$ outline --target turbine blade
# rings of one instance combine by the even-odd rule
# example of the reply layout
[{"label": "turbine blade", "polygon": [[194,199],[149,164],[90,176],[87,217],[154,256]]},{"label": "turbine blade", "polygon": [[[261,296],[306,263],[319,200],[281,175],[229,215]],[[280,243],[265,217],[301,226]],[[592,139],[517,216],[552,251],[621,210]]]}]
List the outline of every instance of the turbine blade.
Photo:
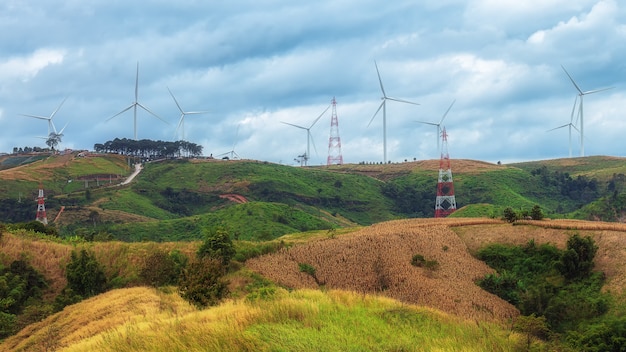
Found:
[{"label": "turbine blade", "polygon": [[185,114],[185,113],[181,107],[177,100],[170,89],[169,88],[168,86],[167,88],[168,90],[178,108],[181,113]]},{"label": "turbine blade", "polygon": [[188,112],[183,112],[183,114],[188,115],[199,114],[203,114],[210,113],[210,111],[192,111]]},{"label": "turbine blade", "polygon": [[609,87],[607,88],[598,89],[594,90],[586,91],[582,93],[584,95],[591,94],[595,93],[612,89],[614,89],[614,87]]},{"label": "turbine blade", "polygon": [[328,110],[331,106],[333,104],[329,104],[327,108],[316,118],[309,128],[309,129],[313,127],[318,121]]},{"label": "turbine blade", "polygon": [[136,105],[140,107],[151,114],[167,124],[170,124],[165,120],[163,119],[146,107],[140,103],[136,103]]},{"label": "turbine blade", "polygon": [[379,107],[374,114],[371,119],[367,126],[368,127],[370,126],[374,119],[385,103],[385,100],[383,100],[381,104],[380,103]]},{"label": "turbine blade", "polygon": [[135,103],[139,102],[138,101],[138,76],[139,68],[139,64],[137,61],[136,76],[135,94]]},{"label": "turbine blade", "polygon": [[309,130],[305,127],[301,126],[286,122],[281,121],[281,123],[285,124],[298,128],[306,130]]},{"label": "turbine blade", "polygon": [[546,131],[547,132],[548,132],[558,129],[563,128],[571,125],[569,124],[564,124],[564,125],[557,127],[551,129]]},{"label": "turbine blade", "polygon": [[416,122],[429,125],[435,126],[439,126],[438,124],[430,122],[422,121],[414,121]]},{"label": "turbine blade", "polygon": [[63,132],[68,125],[69,124],[69,120],[64,126],[58,133],[58,134],[62,136],[63,134]]},{"label": "turbine blade", "polygon": [[419,105],[421,104],[405,100],[395,98],[387,97],[386,99],[398,102],[406,103],[414,105]]},{"label": "turbine blade", "polygon": [[454,104],[456,100],[455,98],[451,104],[442,117],[439,123],[439,125],[443,122],[449,112]]},{"label": "turbine blade", "polygon": [[565,66],[561,65],[562,68],[571,81],[572,83],[579,92],[580,94],[584,94],[583,92],[568,72],[564,67]]},{"label": "turbine blade", "polygon": [[51,120],[62,106],[67,99],[69,97],[65,97],[59,106],[54,110],[50,116],[50,118]]},{"label": "turbine blade", "polygon": [[36,119],[46,120],[50,121],[50,118],[48,117],[41,116],[35,115],[23,114],[19,114],[19,115],[27,117],[38,118]]},{"label": "turbine blade", "polygon": [[313,137],[309,130],[307,130],[307,134],[308,132],[312,145],[313,143],[314,150],[316,154],[316,156],[318,155],[314,141]]},{"label": "turbine blade", "polygon": [[572,110],[571,114],[570,123],[573,121],[573,118],[577,102],[578,96],[578,94],[575,98],[575,100]]},{"label": "turbine blade", "polygon": [[383,94],[383,97],[386,98],[386,94],[384,89],[381,77],[379,71],[376,61],[374,61],[377,73],[380,86],[381,90]]},{"label": "turbine blade", "polygon": [[106,119],[105,121],[108,121],[121,114],[129,110],[135,106],[136,104],[134,103],[129,106],[116,114]]}]

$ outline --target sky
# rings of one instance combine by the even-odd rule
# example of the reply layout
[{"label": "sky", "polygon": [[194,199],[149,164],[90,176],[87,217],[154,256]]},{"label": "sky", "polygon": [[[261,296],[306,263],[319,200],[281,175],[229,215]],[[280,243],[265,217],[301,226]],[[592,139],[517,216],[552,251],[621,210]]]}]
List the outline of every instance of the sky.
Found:
[{"label": "sky", "polygon": [[[407,1],[351,0],[294,1],[284,0],[249,1],[159,0],[3,0],[0,4],[0,152],[11,153],[14,147],[45,146],[49,122],[23,115],[50,116],[54,111],[53,124],[64,133],[59,148],[93,150],[94,145],[118,138],[134,139],[133,109],[117,114],[135,102],[135,84],[138,77],[138,102],[160,118],[137,107],[137,139],[172,141],[183,139],[201,145],[205,156],[237,155],[241,158],[295,165],[307,149],[307,131],[288,124],[308,127],[328,108],[334,98],[343,163],[440,159],[438,128],[420,122],[442,123],[447,132],[447,148],[450,158],[507,163],[570,157],[569,127],[548,130],[571,123],[571,154],[624,156],[626,147],[625,91],[626,59],[626,5],[616,0],[469,0]],[[310,165],[325,165],[328,157],[332,107],[311,128]],[[386,159],[384,154],[383,111],[376,112],[382,101],[381,81],[387,96],[420,105],[386,100]],[[606,88],[612,89],[584,95],[583,122],[581,127],[576,88],[567,73],[583,92]],[[183,128],[178,128],[181,114],[168,88],[184,111],[209,111],[203,114],[185,115]],[[580,130],[585,134],[581,151]]]}]

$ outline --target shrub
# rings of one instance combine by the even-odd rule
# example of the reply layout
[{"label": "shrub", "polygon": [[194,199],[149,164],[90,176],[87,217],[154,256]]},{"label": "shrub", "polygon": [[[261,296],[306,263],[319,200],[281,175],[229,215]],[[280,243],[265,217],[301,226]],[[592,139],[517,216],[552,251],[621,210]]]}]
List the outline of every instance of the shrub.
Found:
[{"label": "shrub", "polygon": [[105,291],[107,283],[107,279],[102,267],[93,254],[84,249],[79,252],[73,251],[66,267],[67,286],[76,294],[86,298],[96,295]]},{"label": "shrub", "polygon": [[517,216],[516,212],[510,207],[506,207],[503,211],[503,217],[507,222],[512,223],[516,221],[518,217]]},{"label": "shrub", "polygon": [[146,259],[143,267],[140,271],[139,275],[142,281],[146,284],[155,287],[165,286],[171,284],[175,284],[180,273],[176,263],[172,257],[166,253],[159,250],[149,255]]},{"label": "shrub", "polygon": [[439,265],[439,263],[435,260],[426,260],[424,256],[420,254],[416,254],[412,257],[411,264],[412,265],[418,267],[423,267],[430,270],[434,270],[438,269]]},{"label": "shrub", "polygon": [[227,265],[235,254],[236,252],[228,232],[224,228],[220,227],[213,230],[209,230],[206,234],[204,242],[202,243],[197,252],[198,259],[201,259],[206,257],[219,260],[222,265]]},{"label": "shrub", "polygon": [[223,278],[224,270],[221,261],[207,257],[203,257],[189,264],[183,271],[179,281],[179,293],[184,299],[200,308],[215,305],[228,293],[227,287],[227,283]]},{"label": "shrub", "polygon": [[587,277],[591,272],[594,265],[593,260],[598,248],[595,244],[594,240],[589,236],[583,238],[576,234],[567,239],[567,249],[562,255],[557,267],[562,274],[568,279],[572,280],[574,279]]},{"label": "shrub", "polygon": [[531,210],[530,215],[533,220],[542,220],[544,217],[544,215],[539,205],[534,205],[532,209]]}]

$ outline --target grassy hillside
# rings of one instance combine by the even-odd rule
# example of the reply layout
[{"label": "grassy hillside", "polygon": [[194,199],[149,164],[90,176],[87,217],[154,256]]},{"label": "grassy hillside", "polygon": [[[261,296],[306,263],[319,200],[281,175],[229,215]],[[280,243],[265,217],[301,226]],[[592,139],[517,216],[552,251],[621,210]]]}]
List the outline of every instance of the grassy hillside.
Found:
[{"label": "grassy hillside", "polygon": [[522,338],[496,325],[466,321],[426,308],[403,304],[393,300],[351,292],[299,290],[289,292],[278,288],[264,299],[242,299],[226,302],[217,307],[198,311],[174,294],[147,288],[132,288],[112,291],[84,302],[74,305],[5,341],[0,347],[15,351],[62,349],[69,352],[88,351],[232,351],[318,351],[363,350],[371,351],[414,350],[418,345],[420,350],[515,351],[522,343]]},{"label": "grassy hillside", "polygon": [[[147,164],[134,182],[126,186],[118,186],[119,182],[130,172],[127,159],[118,155],[96,155],[84,158],[73,155],[58,155],[0,170],[0,221],[8,222],[29,221],[34,218],[38,179],[44,184],[48,217],[51,222],[64,209],[56,224],[64,237],[86,232],[107,233],[116,238],[132,241],[141,240],[161,241],[199,239],[206,227],[221,224],[243,239],[262,239],[275,238],[290,232],[373,224],[377,222],[402,218],[428,218],[433,216],[439,163],[437,159],[384,165],[350,165],[302,168],[255,161],[191,160],[171,160]],[[469,160],[451,160],[458,211],[453,217],[500,217],[504,208],[511,207],[516,210],[528,210],[538,204],[549,217],[615,221],[626,218],[626,202],[621,197],[626,181],[624,159],[611,157],[588,157],[499,165]]]}]

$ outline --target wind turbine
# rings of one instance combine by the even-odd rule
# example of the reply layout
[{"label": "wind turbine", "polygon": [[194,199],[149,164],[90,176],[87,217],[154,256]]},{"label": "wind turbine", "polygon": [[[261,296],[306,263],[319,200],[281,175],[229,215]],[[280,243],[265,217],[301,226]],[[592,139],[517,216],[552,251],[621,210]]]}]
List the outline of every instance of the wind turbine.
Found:
[{"label": "wind turbine", "polygon": [[23,114],[19,114],[27,117],[31,117],[43,120],[47,120],[48,122],[48,135],[53,132],[56,133],[56,129],[53,122],[53,119],[56,114],[62,106],[67,99],[67,97],[63,99],[63,100],[59,105],[48,117],[44,116],[35,115]]},{"label": "wind turbine", "polygon": [[168,90],[173,99],[177,106],[181,114],[180,117],[176,130],[175,134],[178,135],[178,131],[182,128],[182,139],[184,142],[185,138],[184,119],[186,115],[198,114],[202,114],[209,113],[209,111],[192,111],[188,112],[184,111],[175,97],[171,90],[167,87]]},{"label": "wind turbine", "polygon": [[592,94],[595,93],[607,90],[614,88],[612,87],[604,88],[586,91],[583,91],[574,80],[572,77],[564,67],[565,66],[561,65],[562,68],[576,89],[579,93],[578,95],[580,98],[579,106],[580,128],[580,146],[581,156],[584,156],[584,134],[583,111],[583,99],[584,95]]},{"label": "wind turbine", "polygon": [[239,160],[240,158],[240,157],[235,151],[235,145],[237,144],[238,134],[239,129],[240,125],[237,125],[236,133],[234,142],[231,150],[225,153],[224,153],[217,155],[217,157],[226,156],[228,156],[230,153],[230,157],[224,157],[224,159],[228,158],[230,160],[234,160],[235,155]]},{"label": "wind turbine", "polygon": [[576,125],[578,118],[577,119],[575,123],[574,120],[574,114],[576,107],[578,96],[578,94],[575,98],[574,106],[573,104],[570,121],[570,123],[559,126],[551,129],[546,132],[549,132],[558,129],[566,127],[569,127],[569,156],[571,159],[572,155],[572,129],[573,127],[576,131],[580,132],[576,126]]},{"label": "wind turbine", "polygon": [[[305,154],[303,157],[304,162],[304,166],[308,166],[308,160],[310,157],[310,142],[312,141],[312,137],[310,131],[311,129],[328,110],[332,104],[330,104],[313,122],[308,128],[306,127],[282,121],[280,122],[297,128],[302,129],[307,131],[307,149]],[[314,142],[313,143],[314,149],[316,150]]]},{"label": "wind turbine", "polygon": [[136,77],[135,94],[135,98],[134,102],[124,109],[116,114],[105,120],[108,121],[121,114],[133,108],[134,116],[134,140],[137,140],[137,107],[140,107],[155,117],[164,122],[168,123],[142,104],[138,102],[138,74],[139,64],[137,61]]},{"label": "wind turbine", "polygon": [[412,102],[405,100],[394,98],[387,96],[383,86],[382,80],[379,71],[376,61],[375,60],[375,65],[382,94],[383,94],[381,98],[382,102],[381,103],[368,124],[368,128],[376,116],[381,109],[383,110],[383,137],[384,159],[384,164],[388,163],[387,162],[387,151],[386,134],[387,136],[386,129],[386,104],[387,100],[399,102],[416,105],[420,105],[420,104]]},{"label": "wind turbine", "polygon": [[420,123],[431,125],[436,127],[437,131],[436,137],[437,141],[437,148],[438,152],[441,152],[440,145],[440,140],[439,136],[441,136],[442,132],[441,125],[444,120],[451,109],[455,102],[455,100],[453,100],[449,107],[443,115],[439,122],[440,123],[435,123],[423,121],[416,121]]}]

